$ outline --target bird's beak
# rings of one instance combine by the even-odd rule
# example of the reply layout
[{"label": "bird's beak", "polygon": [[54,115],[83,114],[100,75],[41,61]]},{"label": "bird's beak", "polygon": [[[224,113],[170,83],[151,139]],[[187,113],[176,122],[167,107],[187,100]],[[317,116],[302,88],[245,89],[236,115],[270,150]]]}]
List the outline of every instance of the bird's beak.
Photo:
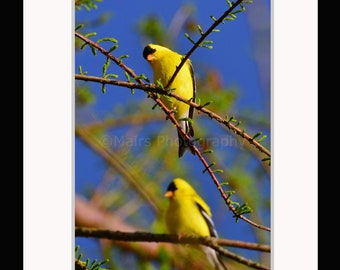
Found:
[{"label": "bird's beak", "polygon": [[172,191],[167,191],[164,195],[165,197],[170,198],[174,196],[174,192]]},{"label": "bird's beak", "polygon": [[151,54],[147,55],[147,56],[146,60],[150,62],[152,62],[155,58],[156,57],[152,54]]}]

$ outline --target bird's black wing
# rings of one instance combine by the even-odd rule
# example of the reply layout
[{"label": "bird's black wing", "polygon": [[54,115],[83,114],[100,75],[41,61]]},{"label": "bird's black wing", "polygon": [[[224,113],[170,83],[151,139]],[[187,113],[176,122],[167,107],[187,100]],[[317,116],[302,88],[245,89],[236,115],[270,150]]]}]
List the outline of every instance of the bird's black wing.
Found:
[{"label": "bird's black wing", "polygon": [[210,236],[214,237],[218,237],[213,220],[211,218],[208,214],[199,203],[196,202],[196,204],[200,212],[204,218],[208,226],[210,234]]},{"label": "bird's black wing", "polygon": [[[190,72],[192,79],[193,88],[193,92],[192,101],[195,102],[196,94],[196,83],[194,71],[191,62],[189,62]],[[194,109],[194,107],[190,106],[189,111],[189,118],[192,119],[193,119]],[[189,134],[192,136],[194,136],[194,131],[190,122],[189,123]]]}]

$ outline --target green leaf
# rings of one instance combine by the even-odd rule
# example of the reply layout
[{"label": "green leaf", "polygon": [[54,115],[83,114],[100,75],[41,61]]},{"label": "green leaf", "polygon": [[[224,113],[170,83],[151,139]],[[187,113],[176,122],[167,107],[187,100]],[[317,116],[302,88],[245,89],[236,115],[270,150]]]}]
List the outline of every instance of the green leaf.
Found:
[{"label": "green leaf", "polygon": [[212,15],[210,15],[210,18],[214,21],[218,20]]},{"label": "green leaf", "polygon": [[116,45],[114,45],[111,47],[110,48],[108,51],[108,53],[110,53],[118,48],[118,45],[114,44]]},{"label": "green leaf", "polygon": [[103,66],[102,72],[103,76],[105,75],[110,64],[110,58],[107,57],[105,62]]},{"label": "green leaf", "polygon": [[225,18],[224,18],[223,22],[226,21],[234,21],[235,19],[234,18],[230,16],[231,14],[227,17]]},{"label": "green leaf", "polygon": [[200,25],[197,25],[197,27],[201,35],[205,34],[204,33]]},{"label": "green leaf", "polygon": [[204,104],[200,106],[202,108],[207,106],[211,104],[212,102],[213,101],[209,101]]},{"label": "green leaf", "polygon": [[191,38],[188,33],[186,33],[184,34],[187,39],[192,43],[195,44],[195,41],[192,39]]},{"label": "green leaf", "polygon": [[102,261],[98,264],[101,265],[102,265],[109,262],[111,260],[108,259],[106,259]]},{"label": "green leaf", "polygon": [[88,257],[85,262],[85,267],[89,267],[88,266],[90,262],[90,259]]},{"label": "green leaf", "polygon": [[253,141],[254,139],[262,134],[262,132],[259,132],[255,134],[252,138]]},{"label": "green leaf", "polygon": [[88,74],[86,73],[88,72],[84,72],[82,69],[82,66],[79,66],[78,69],[79,69],[79,73],[82,75]]},{"label": "green leaf", "polygon": [[80,25],[76,26],[75,31],[76,31],[84,27],[84,24],[78,24]]},{"label": "green leaf", "polygon": [[76,1],[76,5],[75,7],[77,10],[81,10],[81,6],[82,7],[88,11],[91,11],[91,9],[96,9],[98,8],[96,4],[93,2],[101,2],[101,0],[84,0],[82,1]]},{"label": "green leaf", "polygon": [[90,267],[90,269],[96,264],[97,260],[98,259],[94,259],[91,264]]},{"label": "green leaf", "polygon": [[126,55],[119,56],[118,58],[121,60],[125,58],[128,58],[130,56],[126,54]]},{"label": "green leaf", "polygon": [[158,105],[159,107],[158,103],[156,103],[152,106],[152,110],[154,110]]},{"label": "green leaf", "polygon": [[88,43],[84,42],[80,47],[81,51],[82,50],[84,49],[87,44],[88,46]]},{"label": "green leaf", "polygon": [[104,84],[103,83],[101,89],[102,93],[104,93],[105,95],[106,91],[106,85]]},{"label": "green leaf", "polygon": [[116,74],[107,74],[103,77],[106,78],[115,78],[113,79],[120,77]]},{"label": "green leaf", "polygon": [[268,136],[264,135],[259,139],[256,141],[260,142]]},{"label": "green leaf", "polygon": [[205,173],[208,169],[216,164],[216,162],[212,162],[209,166],[208,164],[208,167],[204,169],[202,173]]},{"label": "green leaf", "polygon": [[95,57],[96,55],[96,49],[92,46],[90,46],[92,52]]},{"label": "green leaf", "polygon": [[236,205],[236,207],[239,207],[240,205],[238,202],[234,201],[230,201],[230,205]]},{"label": "green leaf", "polygon": [[108,260],[110,259],[107,259],[103,261],[97,263],[93,269],[94,270],[103,270],[106,268],[100,268],[100,266],[110,261]]},{"label": "green leaf", "polygon": [[203,151],[202,154],[212,153],[215,152],[211,149],[207,149]]},{"label": "green leaf", "polygon": [[131,78],[129,74],[126,72],[124,73],[126,78],[128,82],[131,82]]},{"label": "green leaf", "polygon": [[237,121],[237,123],[235,124],[235,128],[236,127],[242,123],[241,121]]},{"label": "green leaf", "polygon": [[134,81],[137,81],[141,79],[141,80],[145,80],[145,81],[149,82],[149,79],[144,75],[146,74],[142,74],[133,78]]},{"label": "green leaf", "polygon": [[245,10],[244,6],[243,9],[241,5],[241,9],[236,10],[232,13],[235,17],[235,18],[237,17],[233,14],[235,14],[245,11]]},{"label": "green leaf", "polygon": [[211,49],[214,47],[212,46],[208,45],[213,43],[213,41],[207,40],[204,41],[199,44],[200,47]]},{"label": "green leaf", "polygon": [[213,162],[208,166],[209,168],[215,165],[216,163],[217,162]]},{"label": "green leaf", "polygon": [[230,120],[230,122],[234,122],[235,123],[240,122],[232,116]]},{"label": "green leaf", "polygon": [[89,37],[97,35],[97,33],[95,32],[90,32],[92,33],[88,33],[83,36],[88,37]]},{"label": "green leaf", "polygon": [[236,223],[237,222],[240,215],[242,215],[253,212],[253,211],[247,204],[243,204],[243,205],[240,206],[240,205],[235,208],[235,212],[236,212],[233,217],[237,218],[236,219]]},{"label": "green leaf", "polygon": [[102,38],[98,40],[97,39],[97,43],[99,43],[105,41],[109,41],[114,43],[118,43],[118,42],[115,38],[109,37],[105,37],[103,38]]},{"label": "green leaf", "polygon": [[194,121],[190,118],[181,118],[177,120],[180,121],[187,121],[192,124],[193,122]]},{"label": "green leaf", "polygon": [[[227,196],[228,197],[229,197],[237,192],[233,190],[229,190],[231,191],[225,191],[225,192]],[[232,201],[231,204],[233,203]]]},{"label": "green leaf", "polygon": [[201,44],[202,45],[211,44],[214,42],[210,40],[204,40],[206,41],[202,41]]},{"label": "green leaf", "polygon": [[163,84],[162,85],[161,79],[157,79],[159,80],[156,80],[156,86],[162,89],[163,90],[165,90]]}]

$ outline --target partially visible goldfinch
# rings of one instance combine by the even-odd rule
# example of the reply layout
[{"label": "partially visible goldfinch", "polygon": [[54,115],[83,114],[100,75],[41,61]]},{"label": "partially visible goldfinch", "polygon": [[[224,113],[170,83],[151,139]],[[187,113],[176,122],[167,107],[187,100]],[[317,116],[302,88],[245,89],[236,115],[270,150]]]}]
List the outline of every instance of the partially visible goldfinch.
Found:
[{"label": "partially visible goldfinch", "polygon": [[[186,181],[180,178],[175,178],[169,185],[165,194],[165,196],[169,198],[170,202],[165,215],[165,222],[168,229],[169,233],[182,235],[187,234],[193,234],[203,236],[219,237],[218,236],[211,218],[212,217],[210,209],[203,199],[199,196],[191,185]],[[227,270],[227,267],[223,263],[219,253],[209,247],[201,245],[200,247],[205,254],[212,268],[218,270]]]},{"label": "partially visible goldfinch", "polygon": [[[153,70],[153,75],[154,83],[159,80],[164,87],[167,85],[179,64],[184,56],[165,47],[153,44],[148,44],[143,51],[143,56],[150,64]],[[192,65],[190,60],[188,59],[178,73],[169,88],[170,89],[174,89],[174,92],[185,99],[195,101],[196,84]],[[194,132],[190,122],[181,120],[182,119],[192,119],[194,109],[185,103],[172,98],[168,99],[162,97],[161,100],[168,108],[174,111],[174,115],[183,130],[190,136],[194,136]],[[188,148],[192,154],[195,154],[194,149],[190,145],[187,139],[177,129],[179,143],[178,156],[181,157]]]}]

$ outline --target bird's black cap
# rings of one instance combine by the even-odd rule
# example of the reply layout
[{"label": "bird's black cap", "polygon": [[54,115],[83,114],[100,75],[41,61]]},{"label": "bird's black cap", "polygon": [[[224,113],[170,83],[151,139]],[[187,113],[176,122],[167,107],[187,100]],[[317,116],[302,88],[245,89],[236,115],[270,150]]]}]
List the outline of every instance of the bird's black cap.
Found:
[{"label": "bird's black cap", "polygon": [[172,182],[168,185],[167,191],[172,191],[173,192],[177,190],[178,189],[175,184],[176,183]]},{"label": "bird's black cap", "polygon": [[154,53],[156,50],[152,48],[148,45],[148,46],[145,47],[143,51],[143,56],[146,60],[148,58],[146,57],[150,54]]}]

